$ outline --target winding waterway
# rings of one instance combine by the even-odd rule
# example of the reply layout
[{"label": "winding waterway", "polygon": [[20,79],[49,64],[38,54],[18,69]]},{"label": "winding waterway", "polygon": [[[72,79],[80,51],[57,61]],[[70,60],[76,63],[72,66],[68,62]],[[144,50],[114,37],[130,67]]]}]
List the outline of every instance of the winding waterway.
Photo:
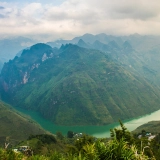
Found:
[{"label": "winding waterway", "polygon": [[[86,133],[92,135],[96,137],[102,138],[103,137],[109,137],[110,135],[110,129],[112,128],[119,127],[119,123],[114,123],[104,126],[62,126],[56,125],[49,121],[45,119],[36,112],[25,110],[20,108],[16,108],[16,109],[24,114],[28,115],[29,116],[34,120],[40,124],[44,129],[49,131],[54,134],[58,131],[62,132],[62,134],[66,135],[68,131],[70,131],[82,133]],[[133,131],[135,129],[139,126],[150,121],[159,120],[160,120],[160,110],[157,111],[150,114],[129,120],[123,121],[124,125],[126,126],[129,131]]]}]

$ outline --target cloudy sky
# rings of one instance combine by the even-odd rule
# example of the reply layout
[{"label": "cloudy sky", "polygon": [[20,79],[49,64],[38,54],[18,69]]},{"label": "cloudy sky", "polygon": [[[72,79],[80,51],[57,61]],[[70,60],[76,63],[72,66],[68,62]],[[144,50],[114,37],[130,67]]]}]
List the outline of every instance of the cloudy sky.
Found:
[{"label": "cloudy sky", "polygon": [[90,33],[94,34],[103,33],[115,35],[126,35],[135,33],[144,34],[156,34],[160,35],[160,0],[25,0],[0,0],[0,38],[14,36],[25,36],[40,39],[49,40],[53,40],[61,38],[65,39],[69,39],[86,33]]}]

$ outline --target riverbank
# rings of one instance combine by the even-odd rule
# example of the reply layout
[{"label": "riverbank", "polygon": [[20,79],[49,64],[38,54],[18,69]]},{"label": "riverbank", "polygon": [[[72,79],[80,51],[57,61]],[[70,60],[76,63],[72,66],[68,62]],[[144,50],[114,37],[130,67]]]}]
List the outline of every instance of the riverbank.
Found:
[{"label": "riverbank", "polygon": [[[54,134],[58,131],[59,131],[64,135],[66,135],[68,131],[71,131],[80,133],[86,133],[93,136],[100,138],[109,137],[110,135],[110,129],[117,127],[119,127],[119,122],[103,126],[59,126],[52,123],[52,122],[45,119],[39,114],[36,112],[31,111],[22,109],[20,108],[14,108],[16,109],[20,112],[29,116],[38,123],[46,130]],[[127,120],[123,121],[124,125],[126,126],[129,131],[133,131],[135,129],[139,126],[150,121],[160,120],[160,110],[159,110],[149,114],[145,115],[140,117],[129,120]]]}]

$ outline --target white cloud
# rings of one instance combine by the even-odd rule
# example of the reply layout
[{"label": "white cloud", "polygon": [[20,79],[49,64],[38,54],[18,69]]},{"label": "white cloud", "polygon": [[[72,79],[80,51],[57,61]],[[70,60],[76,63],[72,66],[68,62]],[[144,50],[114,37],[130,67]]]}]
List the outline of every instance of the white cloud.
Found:
[{"label": "white cloud", "polygon": [[120,4],[115,3],[114,7],[113,5],[112,8],[113,12],[111,12],[115,17],[120,18],[128,18],[135,19],[146,20],[151,18],[156,17],[159,15],[160,3],[156,0],[152,1],[148,0],[143,0],[137,1],[139,0],[130,1],[122,0]]},{"label": "white cloud", "polygon": [[159,28],[160,26],[160,5],[159,0],[149,1],[151,0],[111,0],[113,1],[107,0],[67,0],[59,5],[54,5],[50,0],[50,3],[42,4],[42,0],[41,1],[37,1],[33,3],[28,3],[22,4],[19,2],[14,3],[0,2],[0,35],[3,36],[11,35],[36,36],[40,37],[41,36],[47,38],[47,37],[55,39],[60,38],[71,38],[74,36],[83,34],[88,32],[94,34],[103,32],[107,34],[131,34],[136,32],[142,34],[160,34]]}]

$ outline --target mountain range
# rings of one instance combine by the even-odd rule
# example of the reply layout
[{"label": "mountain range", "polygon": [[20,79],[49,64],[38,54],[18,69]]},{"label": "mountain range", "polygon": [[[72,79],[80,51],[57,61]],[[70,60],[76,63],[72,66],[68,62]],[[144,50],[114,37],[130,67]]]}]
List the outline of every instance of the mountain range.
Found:
[{"label": "mountain range", "polygon": [[[143,35],[135,34],[127,36],[119,36],[107,35],[103,33],[102,34],[94,35],[90,34],[86,34],[82,36],[76,37],[71,40],[59,40],[52,42],[50,42],[46,43],[53,47],[59,47],[63,44],[65,44],[70,43],[75,44],[81,47],[88,48],[97,49],[102,51],[106,53],[119,63],[120,63],[127,66],[131,69],[131,68],[138,73],[139,73],[139,75],[144,77],[152,83],[156,85],[160,85],[160,80],[159,82],[160,74],[159,70],[160,66],[160,59],[159,55],[160,45],[160,36]],[[125,54],[127,53],[132,53],[130,54]],[[123,48],[126,47],[125,49]]]},{"label": "mountain range", "polygon": [[[1,72],[0,81],[1,99],[15,106],[37,111],[44,117],[59,125],[102,125],[111,123],[116,121],[119,119],[127,119],[146,114],[159,109],[160,100],[159,79],[160,73],[158,69],[159,64],[157,64],[160,60],[158,56],[158,42],[154,42],[160,37],[153,37],[149,36],[145,37],[136,34],[128,37],[121,37],[109,36],[102,34],[94,36],[94,35],[87,34],[83,36],[75,38],[70,41],[61,40],[54,42],[50,42],[46,44],[40,43],[22,51],[21,55],[16,57],[5,64]],[[142,47],[147,44],[148,44],[146,48]],[[54,47],[58,47],[61,45],[59,49]]]}]

